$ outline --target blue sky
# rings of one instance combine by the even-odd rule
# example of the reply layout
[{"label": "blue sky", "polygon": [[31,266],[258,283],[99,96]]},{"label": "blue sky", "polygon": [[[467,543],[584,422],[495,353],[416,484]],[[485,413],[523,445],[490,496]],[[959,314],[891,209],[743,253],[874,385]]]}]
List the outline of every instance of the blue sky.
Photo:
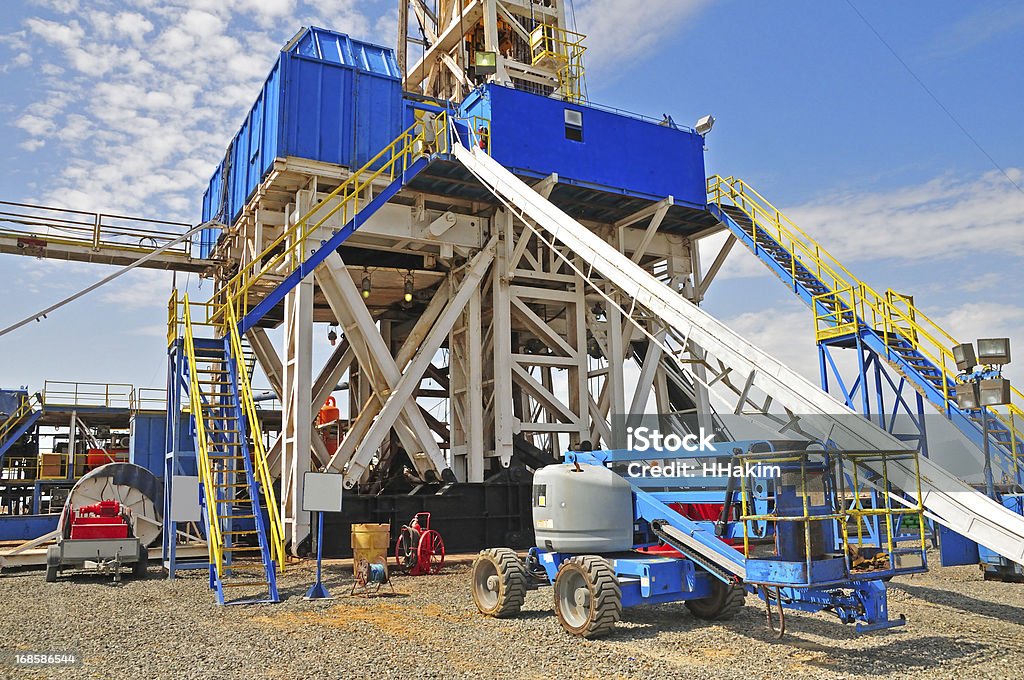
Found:
[{"label": "blue sky", "polygon": [[[1008,333],[1024,354],[1024,305],[1020,293],[1024,260],[1024,198],[956,127],[842,0],[755,3],[738,0],[651,0],[641,3],[606,0],[574,0],[578,29],[588,35],[588,87],[596,102],[689,123],[710,112],[719,120],[708,140],[708,170],[745,178],[873,285],[915,294],[921,307],[963,339]],[[0,167],[0,199],[197,222],[204,186],[283,43],[303,24],[314,23],[389,44],[393,43],[396,3],[386,0],[122,0],[8,0],[0,5],[0,124],[6,161]],[[856,5],[925,83],[1007,172],[1024,185],[1024,70],[1024,6],[1013,2],[898,3],[856,0]],[[41,386],[43,378],[121,382],[160,387],[164,378],[163,325],[170,278],[164,273],[141,272],[0,341],[0,384]],[[705,306],[797,368],[816,376],[810,313],[745,253],[737,250]],[[105,268],[0,256],[0,286],[5,292],[1,324],[20,318],[108,273]],[[957,284],[954,273],[974,270],[967,286]],[[1024,359],[1009,371],[1024,385]]]}]

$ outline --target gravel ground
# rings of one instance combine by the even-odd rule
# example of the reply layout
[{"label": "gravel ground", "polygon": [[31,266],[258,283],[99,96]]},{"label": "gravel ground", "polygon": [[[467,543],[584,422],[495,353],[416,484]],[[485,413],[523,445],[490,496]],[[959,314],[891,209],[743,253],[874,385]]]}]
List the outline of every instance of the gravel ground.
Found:
[{"label": "gravel ground", "polygon": [[[312,565],[292,566],[282,580],[283,604],[219,608],[199,574],[168,583],[153,568],[147,581],[125,580],[120,586],[95,576],[64,577],[56,584],[44,583],[42,571],[7,572],[0,577],[5,658],[0,661],[0,677],[143,678],[317,678],[321,677],[428,678],[518,677],[545,678],[788,678],[1021,678],[1024,667],[1024,585],[983,582],[976,568],[950,568],[892,581],[889,611],[908,615],[907,627],[860,637],[829,615],[790,614],[786,639],[775,643],[766,631],[760,602],[751,597],[735,621],[711,625],[693,618],[681,604],[627,610],[612,636],[590,642],[565,635],[554,616],[550,587],[531,592],[520,617],[502,621],[479,616],[468,593],[468,566],[452,566],[439,576],[394,578],[395,595],[367,599],[347,596],[351,571],[339,564],[327,566],[325,583],[337,598],[330,602],[306,602],[300,597],[312,582]],[[31,670],[13,666],[12,651],[78,650],[84,660],[80,667]]]}]

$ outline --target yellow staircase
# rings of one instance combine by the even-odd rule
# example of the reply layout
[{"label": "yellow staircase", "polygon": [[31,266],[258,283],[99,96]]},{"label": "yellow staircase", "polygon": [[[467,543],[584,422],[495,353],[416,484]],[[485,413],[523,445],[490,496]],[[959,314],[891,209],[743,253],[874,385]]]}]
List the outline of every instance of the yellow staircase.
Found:
[{"label": "yellow staircase", "polygon": [[[211,587],[216,589],[219,603],[278,602],[276,574],[285,564],[283,530],[253,396],[243,347],[232,307],[226,306],[226,327],[212,321],[212,307],[207,303],[198,304],[208,312],[204,321],[193,320],[192,311],[196,306],[185,294],[181,301],[184,350],[188,366],[189,392],[203,500],[210,568]],[[213,337],[196,337],[197,328],[207,328]],[[230,601],[226,591],[240,596]]]},{"label": "yellow staircase", "polygon": [[[867,331],[881,342],[876,351],[910,378],[916,389],[960,427],[977,429],[977,417],[967,412],[965,423],[954,397],[958,374],[952,348],[960,342],[914,305],[913,298],[889,289],[882,294],[857,277],[822,246],[743,180],[715,175],[708,179],[708,206],[736,235],[814,309],[816,338],[819,342],[845,335]],[[1011,404],[987,407],[997,422],[996,443],[1005,448],[1011,460],[1015,475],[1019,478],[1024,460],[1024,394],[1013,387]]]}]

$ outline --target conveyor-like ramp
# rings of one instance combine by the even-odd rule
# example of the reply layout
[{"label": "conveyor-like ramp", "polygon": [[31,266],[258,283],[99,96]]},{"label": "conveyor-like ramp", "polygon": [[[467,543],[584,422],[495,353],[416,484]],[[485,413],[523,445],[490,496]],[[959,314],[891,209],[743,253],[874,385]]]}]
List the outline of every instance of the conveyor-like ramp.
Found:
[{"label": "conveyor-like ramp", "polygon": [[[468,149],[455,142],[451,153],[485,186],[544,240],[572,252],[562,259],[592,284],[597,276],[616,287],[620,303],[608,298],[609,304],[619,304],[628,315],[641,310],[665,324],[672,332],[663,343],[665,351],[680,359],[680,366],[695,380],[730,390],[738,398],[733,410],[738,414],[754,411],[765,417],[783,411],[780,430],[834,443],[839,449],[892,451],[907,448],[906,444],[856,414],[792,369],[778,361],[667,286],[559,209],[482,151]],[[937,521],[1009,559],[1024,564],[1024,519],[978,492],[927,459],[920,458],[922,500],[926,509]],[[907,491],[916,490],[916,472],[910,464],[889,462],[888,477],[893,484]],[[695,345],[706,353],[707,380],[701,379],[681,356]]]}]

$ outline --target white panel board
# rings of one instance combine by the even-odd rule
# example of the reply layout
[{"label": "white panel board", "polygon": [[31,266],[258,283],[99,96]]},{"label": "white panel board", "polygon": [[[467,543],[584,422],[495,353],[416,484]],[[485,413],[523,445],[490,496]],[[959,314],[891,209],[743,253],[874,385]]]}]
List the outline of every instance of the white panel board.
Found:
[{"label": "white panel board", "polygon": [[344,484],[344,475],[337,473],[329,473],[307,472],[304,475],[302,507],[305,512],[340,512],[342,508],[342,499]]},{"label": "white panel board", "polygon": [[172,478],[170,506],[171,520],[175,522],[198,522],[202,519],[200,501],[200,478],[196,476],[186,476],[176,475]]}]

